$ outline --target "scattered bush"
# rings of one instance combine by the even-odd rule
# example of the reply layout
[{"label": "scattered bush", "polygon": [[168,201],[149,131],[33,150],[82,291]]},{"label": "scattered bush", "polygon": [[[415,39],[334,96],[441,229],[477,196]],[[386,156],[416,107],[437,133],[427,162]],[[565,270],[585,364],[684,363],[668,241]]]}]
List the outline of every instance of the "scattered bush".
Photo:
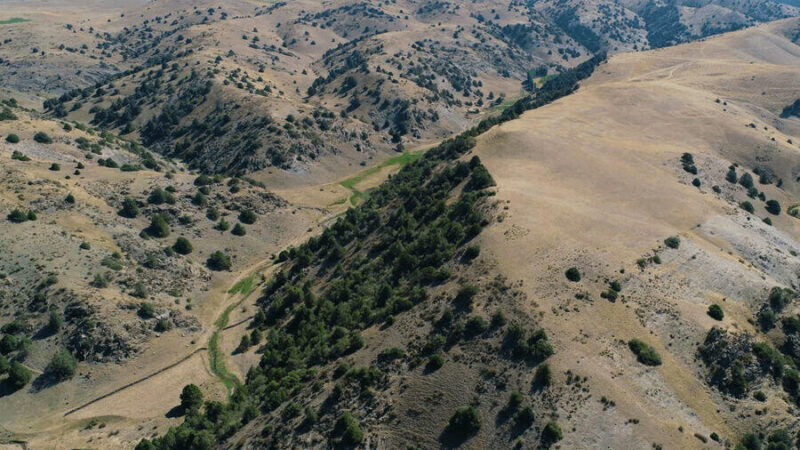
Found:
[{"label": "scattered bush", "polygon": [[740,207],[749,213],[754,213],[754,207],[751,202],[747,201],[744,201],[739,204]]},{"label": "scattered bush", "polygon": [[714,319],[719,321],[723,320],[724,316],[724,312],[720,306],[716,304],[711,304],[708,309],[707,314]]},{"label": "scattered bush", "polygon": [[701,182],[698,178],[694,178],[692,181],[692,185],[699,188],[700,187],[702,183]]},{"label": "scattered bush", "polygon": [[534,384],[538,387],[547,387],[551,385],[552,381],[552,372],[547,364],[542,364],[537,367],[534,379]]},{"label": "scattered bush", "polygon": [[478,431],[481,425],[479,413],[478,413],[477,409],[471,406],[463,406],[456,409],[449,421],[448,428],[450,431],[464,435],[470,435]]},{"label": "scattered bush", "polygon": [[183,237],[178,237],[175,243],[172,248],[177,253],[183,255],[187,255],[193,252],[193,246],[187,238]]},{"label": "scattered bush", "polygon": [[470,246],[465,250],[464,254],[464,258],[467,260],[472,260],[478,257],[480,253],[480,247],[476,245],[472,245],[474,246]]},{"label": "scattered bush", "polygon": [[660,356],[654,349],[639,339],[631,339],[628,344],[631,350],[637,357],[637,359],[640,363],[651,366],[657,366],[662,364]]},{"label": "scattered bush", "polygon": [[139,306],[138,312],[139,316],[145,319],[149,319],[155,317],[155,307],[151,304],[146,302],[142,302]]},{"label": "scattered bush", "polygon": [[667,247],[674,249],[678,249],[680,245],[680,241],[679,237],[675,236],[671,236],[673,237],[668,237],[664,242]]},{"label": "scattered bush", "polygon": [[212,270],[219,271],[223,271],[230,270],[231,266],[232,266],[230,257],[224,253],[220,251],[216,251],[210,255],[206,262],[207,267]]},{"label": "scattered bush", "polygon": [[478,287],[473,285],[464,285],[460,287],[460,288],[454,300],[456,304],[464,308],[470,307],[474,298],[479,291]]},{"label": "scattered bush", "polygon": [[147,235],[158,238],[165,238],[170,234],[170,230],[166,217],[159,213],[157,213],[152,216],[150,226],[144,230],[147,234]]},{"label": "scattered bush", "polygon": [[433,371],[437,370],[443,366],[444,360],[441,355],[437,353],[430,356],[428,360],[427,366],[426,366],[428,370]]},{"label": "scattered bush", "polygon": [[127,197],[122,201],[122,208],[117,212],[120,216],[128,218],[134,218],[138,216],[139,210],[138,203],[131,198]]},{"label": "scattered bush", "polygon": [[50,167],[49,168],[50,171],[60,171],[61,167],[60,168],[60,164],[56,163],[52,163]]},{"label": "scattered bush", "polygon": [[551,446],[563,438],[563,434],[561,429],[559,425],[555,422],[549,422],[544,428],[541,435],[541,441],[543,446],[547,447]]},{"label": "scattered bush", "polygon": [[12,389],[17,390],[21,389],[31,381],[32,377],[32,372],[25,367],[18,361],[14,361],[11,365],[8,371],[7,383]]},{"label": "scattered bush", "polygon": [[765,207],[767,212],[768,212],[774,215],[779,215],[781,212],[781,207],[780,203],[776,200],[768,200]]},{"label": "scattered bush", "polygon": [[357,446],[364,440],[363,432],[356,421],[350,413],[346,412],[341,415],[337,421],[332,434],[335,436],[335,442],[348,446]]},{"label": "scattered bush", "polygon": [[11,158],[14,160],[25,162],[32,160],[27,156],[20,152],[16,150],[13,150]]},{"label": "scattered bush", "polygon": [[61,348],[55,353],[45,369],[45,373],[52,377],[56,380],[61,381],[72,378],[76,372],[78,363],[76,359],[69,351],[64,348]]},{"label": "scattered bush", "polygon": [[19,139],[18,135],[11,133],[12,134],[8,134],[5,139],[7,143],[15,144],[19,142],[20,141],[20,137]]},{"label": "scattered bush", "polygon": [[52,143],[52,139],[46,133],[42,132],[36,132],[33,137],[34,141],[35,141],[42,144],[48,144]]},{"label": "scattered bush", "polygon": [[28,219],[28,215],[24,212],[18,209],[13,209],[7,216],[7,220],[13,223],[20,223],[24,222]]},{"label": "scattered bush", "polygon": [[199,410],[203,403],[203,395],[199,387],[193,384],[189,384],[184,387],[180,396],[181,406],[185,412],[195,412]]},{"label": "scattered bush", "polygon": [[535,414],[533,410],[530,406],[526,406],[520,410],[517,416],[517,422],[521,427],[525,428],[529,428],[534,422],[535,418]]},{"label": "scattered bush", "polygon": [[744,173],[740,178],[738,183],[746,189],[748,189],[754,187],[753,179],[751,175],[748,173]]},{"label": "scattered bush", "polygon": [[237,223],[233,228],[231,231],[232,234],[238,236],[242,236],[246,235],[246,230],[244,226],[239,223]]},{"label": "scattered bush", "polygon": [[579,270],[575,267],[570,267],[565,271],[565,275],[568,280],[574,282],[579,282],[581,279],[581,274]]},{"label": "scattered bush", "polygon": [[257,215],[251,210],[250,209],[246,209],[241,211],[238,217],[240,222],[247,224],[254,224],[257,219]]}]

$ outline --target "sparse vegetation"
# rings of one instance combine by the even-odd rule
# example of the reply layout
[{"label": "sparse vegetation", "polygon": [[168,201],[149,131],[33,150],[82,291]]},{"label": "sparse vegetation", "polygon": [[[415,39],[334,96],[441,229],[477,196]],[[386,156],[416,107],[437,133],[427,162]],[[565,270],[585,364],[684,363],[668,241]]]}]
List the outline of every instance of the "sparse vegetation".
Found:
[{"label": "sparse vegetation", "polygon": [[571,267],[566,270],[565,275],[568,280],[574,282],[579,282],[581,279],[581,274],[579,270],[575,267]]},{"label": "sparse vegetation", "polygon": [[214,251],[209,257],[206,262],[207,267],[212,270],[219,271],[223,271],[230,270],[231,266],[232,266],[230,257],[224,253],[220,251]]},{"label": "sparse vegetation", "polygon": [[650,366],[657,366],[662,364],[660,355],[651,347],[639,339],[632,339],[627,343],[632,352],[637,356],[637,360],[641,363]]},{"label": "sparse vegetation", "polygon": [[34,141],[38,143],[45,144],[50,144],[53,142],[51,137],[47,134],[43,132],[38,132],[33,135],[33,137]]},{"label": "sparse vegetation", "polygon": [[720,306],[716,304],[713,304],[709,306],[707,313],[709,316],[718,321],[719,321],[723,320],[724,316],[724,312]]}]

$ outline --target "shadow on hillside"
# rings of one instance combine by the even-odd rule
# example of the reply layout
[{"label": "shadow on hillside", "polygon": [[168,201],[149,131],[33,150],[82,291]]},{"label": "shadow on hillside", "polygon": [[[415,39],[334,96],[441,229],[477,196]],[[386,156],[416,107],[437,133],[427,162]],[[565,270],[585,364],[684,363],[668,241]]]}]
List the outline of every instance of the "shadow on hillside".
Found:
[{"label": "shadow on hillside", "polygon": [[185,415],[185,411],[183,407],[179,404],[170,409],[165,415],[166,418],[176,418],[181,417]]},{"label": "shadow on hillside", "polygon": [[469,434],[465,434],[462,432],[453,430],[449,427],[448,427],[440,434],[439,441],[443,448],[457,448],[463,445],[467,441],[474,436],[475,433]]}]

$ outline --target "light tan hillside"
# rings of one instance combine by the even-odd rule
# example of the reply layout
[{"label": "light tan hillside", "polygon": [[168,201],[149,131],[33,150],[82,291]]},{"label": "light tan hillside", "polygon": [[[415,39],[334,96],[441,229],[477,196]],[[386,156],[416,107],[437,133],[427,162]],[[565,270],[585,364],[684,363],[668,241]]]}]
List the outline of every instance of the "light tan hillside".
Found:
[{"label": "light tan hillside", "polygon": [[[769,416],[751,414],[763,405],[751,399],[725,398],[707,383],[708,372],[696,353],[712,325],[757,333],[750,323],[772,286],[798,287],[798,220],[785,213],[786,207],[798,201],[800,154],[797,119],[779,119],[780,110],[800,96],[800,48],[785,36],[793,36],[798,22],[781,22],[663,50],[616,55],[599,67],[577,92],[481,135],[476,152],[497,181],[497,198],[508,205],[499,222],[481,235],[482,247],[499,261],[500,270],[512,280],[523,280],[531,310],[535,302],[544,313],[542,322],[557,345],[552,367],[561,377],[568,370],[589,378],[590,396],[574,410],[561,403],[565,448],[649,448],[657,443],[667,448],[708,447],[693,434],[708,436],[713,432],[734,443],[744,432],[768,430],[767,424],[793,427],[792,406],[783,401],[780,386],[763,379],[758,386],[768,394]],[[765,212],[763,200],[747,198],[744,188],[724,180],[729,165],[736,163],[739,176],[759,166],[769,168],[783,181],[781,188],[755,183],[756,188],[785,207],[778,217]],[[626,344],[634,336],[646,341],[661,354],[664,364],[654,369],[638,363]],[[701,187],[692,186],[693,176],[682,169],[681,154],[692,153]],[[608,287],[606,280],[620,280],[623,289],[616,303],[599,297]],[[726,313],[721,324],[705,314],[708,305],[718,302]],[[567,282],[563,272],[574,265],[584,274],[580,283]],[[680,248],[667,248],[662,241],[669,236],[680,236]],[[736,206],[745,199],[755,204],[755,214],[748,214]],[[599,400],[604,396],[617,404],[607,410]],[[652,257],[656,249],[662,264],[644,258]],[[774,227],[760,221],[769,215]]]}]

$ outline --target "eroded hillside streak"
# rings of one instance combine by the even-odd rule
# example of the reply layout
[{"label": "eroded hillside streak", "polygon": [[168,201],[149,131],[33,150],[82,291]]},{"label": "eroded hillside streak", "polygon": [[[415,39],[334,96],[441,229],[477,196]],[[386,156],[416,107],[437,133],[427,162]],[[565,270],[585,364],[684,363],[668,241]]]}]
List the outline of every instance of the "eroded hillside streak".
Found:
[{"label": "eroded hillside streak", "polygon": [[[590,75],[605,56],[595,58],[548,81],[534,94],[520,100],[497,117],[488,118],[456,137],[445,141],[405,167],[375,190],[359,207],[351,208],[320,235],[295,248],[281,252],[277,262],[284,263],[264,289],[252,326],[268,333],[261,362],[249,370],[245,384],[235,389],[228,404],[208,403],[203,412],[195,411],[179,427],[170,429],[164,437],[141,441],[137,449],[179,448],[193,442],[224,441],[260,415],[267,415],[288,403],[282,414],[283,419],[299,415],[304,401],[313,393],[305,388],[321,369],[364,347],[365,341],[360,332],[375,325],[393,322],[395,315],[400,315],[427,301],[432,286],[450,277],[446,264],[467,256],[466,245],[491,222],[487,214],[492,208],[488,201],[494,181],[477,156],[465,162],[464,155],[475,146],[475,138],[495,125],[516,118],[524,111],[542,106],[571,93],[578,87],[578,81]],[[538,363],[553,353],[543,329],[530,333],[519,325],[509,326],[506,339],[512,344],[513,356]],[[340,436],[328,444],[361,442],[363,435],[350,413],[341,415],[333,433]],[[464,284],[453,302],[466,307],[457,312],[461,318],[477,292],[477,287]],[[367,367],[356,370],[364,380],[381,377],[379,370]],[[403,356],[402,348],[389,348],[378,356],[384,360]],[[256,439],[265,446],[269,433],[265,428]],[[227,315],[223,314],[217,322],[217,328],[225,328]],[[329,415],[323,425],[332,425]]]}]

